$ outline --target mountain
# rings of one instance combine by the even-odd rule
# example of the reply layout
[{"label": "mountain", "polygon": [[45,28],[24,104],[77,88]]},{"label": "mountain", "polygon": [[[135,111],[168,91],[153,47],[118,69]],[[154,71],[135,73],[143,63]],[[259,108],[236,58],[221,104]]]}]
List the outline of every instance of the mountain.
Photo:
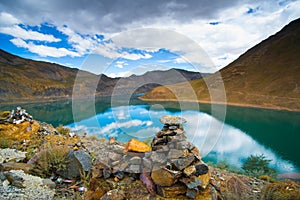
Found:
[{"label": "mountain", "polygon": [[[170,99],[175,100],[175,94],[180,94],[184,100],[190,100],[194,98],[189,94],[183,91],[188,87],[192,86],[196,95],[197,100],[201,102],[218,103],[225,103],[233,105],[256,107],[260,107],[300,111],[300,22],[299,18],[286,26],[276,34],[268,38],[247,51],[236,60],[218,72],[203,79],[196,80],[189,82],[172,85],[165,87],[158,87],[145,94],[141,99],[148,100],[161,100]],[[211,102],[210,92],[217,95],[221,93],[221,90],[218,91],[222,82],[221,77],[225,86],[226,98],[226,102]]]},{"label": "mountain", "polygon": [[[59,99],[71,98],[73,94],[77,98],[84,98],[95,95],[98,96],[107,96],[112,94],[116,95],[134,93],[144,93],[159,85],[170,84],[193,80],[201,78],[201,74],[199,73],[176,69],[172,69],[167,71],[156,71],[148,72],[140,76],[133,75],[125,78],[110,78],[103,74],[99,75],[96,75],[92,73],[51,63],[26,59],[10,54],[0,49],[0,102],[12,102],[35,101],[41,101]],[[72,92],[76,90],[76,94]]]}]

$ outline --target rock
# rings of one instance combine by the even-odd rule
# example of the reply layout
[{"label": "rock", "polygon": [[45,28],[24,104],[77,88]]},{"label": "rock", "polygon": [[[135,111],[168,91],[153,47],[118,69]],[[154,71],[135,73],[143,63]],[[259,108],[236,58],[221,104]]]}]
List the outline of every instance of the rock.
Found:
[{"label": "rock", "polygon": [[135,139],[132,139],[128,141],[125,146],[125,151],[141,152],[144,153],[142,152],[147,152],[151,150],[149,146],[146,144],[140,141]]},{"label": "rock", "polygon": [[176,126],[172,125],[174,126],[169,126],[168,129],[170,130],[174,130],[178,129],[178,126]]},{"label": "rock", "polygon": [[126,170],[130,173],[141,173],[140,165],[129,165],[128,170]]},{"label": "rock", "polygon": [[109,151],[108,156],[112,161],[117,161],[121,159],[122,157],[122,155],[114,152],[110,152]]},{"label": "rock", "polygon": [[201,162],[195,165],[196,171],[195,175],[197,176],[201,175],[206,174],[209,172],[209,168],[208,167],[205,163]]},{"label": "rock", "polygon": [[151,170],[152,168],[152,161],[145,157],[143,159],[143,167],[146,169]]},{"label": "rock", "polygon": [[25,159],[26,157],[26,153],[28,152],[22,152],[15,149],[6,148],[4,149],[0,149],[0,164],[5,162],[9,162],[13,161],[15,162],[19,162]]},{"label": "rock", "polygon": [[[54,197],[55,191],[51,189],[43,184],[43,179],[42,178],[26,174],[21,170],[11,170],[8,177],[6,176],[10,181],[8,180],[0,181],[0,199],[53,199]],[[0,174],[3,173],[8,173],[6,172],[0,172]]]},{"label": "rock", "polygon": [[125,196],[124,191],[118,190],[119,189],[114,189],[109,191],[106,194],[100,198],[100,200],[121,200],[125,199]]},{"label": "rock", "polygon": [[177,116],[173,116],[167,115],[168,116],[164,116],[160,118],[161,123],[167,125],[180,125],[187,122],[186,121],[184,118],[182,118]]},{"label": "rock", "polygon": [[172,171],[165,168],[161,168],[157,170],[156,170],[151,173],[151,177],[154,183],[161,186],[170,186],[174,184],[177,180],[177,179],[181,173],[176,171]]},{"label": "rock", "polygon": [[185,168],[184,171],[183,171],[186,176],[190,176],[194,174],[196,172],[196,168],[195,165],[191,165],[191,166]]},{"label": "rock", "polygon": [[170,149],[170,150],[167,157],[169,159],[174,159],[186,157],[188,154],[189,153],[187,149],[181,150],[174,149]]},{"label": "rock", "polygon": [[92,163],[90,155],[82,150],[80,150],[76,151],[70,150],[66,159],[67,163],[67,166],[65,170],[56,173],[68,179],[71,179],[80,177],[80,173],[85,172],[89,172],[91,169]]},{"label": "rock", "polygon": [[0,171],[4,171],[17,170],[22,170],[26,173],[28,173],[33,169],[33,165],[29,164],[23,163],[7,162],[9,163],[4,163],[0,164]]},{"label": "rock", "polygon": [[191,149],[191,153],[200,161],[202,156],[201,155],[201,154],[198,148],[196,147],[195,147]]},{"label": "rock", "polygon": [[185,185],[180,183],[177,183],[173,185],[168,187],[160,186],[157,187],[157,192],[160,196],[169,198],[170,197],[177,197],[178,195],[185,194],[187,190],[186,186]]},{"label": "rock", "polygon": [[52,189],[55,189],[56,185],[55,182],[54,182],[50,179],[43,179],[42,181],[43,185],[44,185]]},{"label": "rock", "polygon": [[172,159],[171,161],[178,170],[182,170],[190,165],[194,160],[195,159],[194,155],[190,155],[184,158]]},{"label": "rock", "polygon": [[130,165],[131,164],[140,165],[142,163],[142,159],[140,157],[136,156],[135,156],[133,157],[129,160]]},{"label": "rock", "polygon": [[208,186],[210,179],[210,174],[208,171],[208,173],[198,176],[199,181],[200,179],[201,184],[200,185],[202,189],[204,189]]},{"label": "rock", "polygon": [[188,178],[181,178],[180,181],[186,185],[189,189],[193,189],[196,188],[201,185],[201,181],[198,177],[194,176],[192,176]]},{"label": "rock", "polygon": [[152,196],[155,196],[156,194],[156,189],[153,181],[149,173],[147,172],[143,172],[145,173],[140,174],[140,179]]},{"label": "rock", "polygon": [[167,162],[167,158],[165,154],[164,153],[160,153],[153,151],[152,152],[150,157],[152,161],[153,162],[160,163],[162,164]]},{"label": "rock", "polygon": [[185,149],[191,150],[195,147],[191,142],[185,141],[180,141],[182,142],[177,142],[176,149],[182,150]]},{"label": "rock", "polygon": [[195,198],[197,195],[198,189],[197,188],[191,189],[188,188],[186,194],[186,196],[192,199],[196,199]]}]

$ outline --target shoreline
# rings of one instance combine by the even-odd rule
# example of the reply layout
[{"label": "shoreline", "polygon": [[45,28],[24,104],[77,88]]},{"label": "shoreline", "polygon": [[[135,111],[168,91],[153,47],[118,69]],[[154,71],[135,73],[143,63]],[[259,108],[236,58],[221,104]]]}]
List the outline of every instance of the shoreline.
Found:
[{"label": "shoreline", "polygon": [[[226,105],[240,107],[252,108],[263,109],[273,110],[282,111],[296,112],[300,112],[300,109],[293,109],[284,107],[276,106],[266,106],[254,104],[239,103],[223,102],[214,102],[199,100],[193,100],[187,99],[183,100],[171,99],[146,99],[141,96],[136,98],[138,99],[147,102],[165,102],[169,101],[174,102],[191,102],[204,104],[208,104],[213,105],[211,104],[220,105]],[[36,103],[48,103],[60,101],[73,100],[73,98],[71,97],[60,97],[56,98],[47,98],[35,99],[15,101],[10,101],[0,102],[0,106],[3,105],[13,105],[17,104]],[[108,97],[112,97],[108,95],[104,95],[106,96],[95,96],[94,98]],[[83,98],[76,98],[76,100],[88,99],[85,97],[81,97]]]},{"label": "shoreline", "polygon": [[267,106],[251,104],[236,103],[224,102],[214,102],[199,100],[192,100],[186,99],[186,100],[168,99],[147,99],[140,97],[138,97],[140,100],[148,102],[156,102],[154,101],[161,102],[165,102],[169,101],[176,102],[191,102],[204,104],[208,104],[213,105],[211,104],[220,105],[226,105],[240,107],[255,108],[260,109],[264,109],[280,111],[298,112],[299,114],[300,110],[300,109],[292,109],[284,107],[275,106],[271,107],[272,106]]}]

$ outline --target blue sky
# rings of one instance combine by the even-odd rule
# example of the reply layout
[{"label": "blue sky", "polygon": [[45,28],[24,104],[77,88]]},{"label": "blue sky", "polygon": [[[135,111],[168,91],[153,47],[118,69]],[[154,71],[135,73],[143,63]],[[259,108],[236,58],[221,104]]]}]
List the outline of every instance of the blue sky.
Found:
[{"label": "blue sky", "polygon": [[171,68],[179,68],[193,71],[206,72],[214,72],[230,63],[247,50],[264,39],[277,32],[286,24],[300,16],[300,2],[287,0],[271,1],[266,0],[252,1],[225,0],[221,2],[216,0],[206,1],[177,1],[169,0],[161,2],[144,0],[138,1],[127,0],[123,1],[91,0],[88,4],[83,1],[62,1],[56,0],[45,2],[34,0],[23,1],[19,0],[5,0],[0,2],[0,33],[1,49],[22,57],[56,63],[71,67],[80,68],[97,74],[102,73],[112,77],[127,76],[134,74],[141,74],[151,70],[165,70]]}]

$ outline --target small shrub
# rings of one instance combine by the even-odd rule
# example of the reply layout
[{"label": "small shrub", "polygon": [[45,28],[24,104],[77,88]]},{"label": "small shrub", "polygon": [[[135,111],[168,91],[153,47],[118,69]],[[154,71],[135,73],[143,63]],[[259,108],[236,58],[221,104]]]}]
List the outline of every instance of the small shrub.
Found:
[{"label": "small shrub", "polygon": [[263,192],[263,194],[262,196],[264,200],[299,200],[300,198],[300,185],[295,182],[290,180],[285,180],[287,181],[283,181],[269,184],[270,185],[267,185]]},{"label": "small shrub", "polygon": [[70,128],[64,127],[62,126],[64,125],[58,125],[60,126],[56,127],[56,130],[63,135],[68,135],[70,132],[71,131]]},{"label": "small shrub", "polygon": [[58,171],[60,171],[65,169],[67,164],[66,159],[67,153],[68,155],[69,149],[65,146],[51,146],[45,151],[43,151],[36,161],[35,166],[34,173],[35,173],[43,177],[45,177],[53,175]]},{"label": "small shrub", "polygon": [[273,178],[267,175],[262,175],[258,177],[259,179],[270,182],[271,183],[273,183],[277,181]]},{"label": "small shrub", "polygon": [[276,177],[276,171],[273,169],[269,167],[271,160],[267,159],[266,158],[264,155],[250,155],[246,160],[243,165],[242,168],[246,173],[248,175],[258,177],[266,174],[273,177]]}]

